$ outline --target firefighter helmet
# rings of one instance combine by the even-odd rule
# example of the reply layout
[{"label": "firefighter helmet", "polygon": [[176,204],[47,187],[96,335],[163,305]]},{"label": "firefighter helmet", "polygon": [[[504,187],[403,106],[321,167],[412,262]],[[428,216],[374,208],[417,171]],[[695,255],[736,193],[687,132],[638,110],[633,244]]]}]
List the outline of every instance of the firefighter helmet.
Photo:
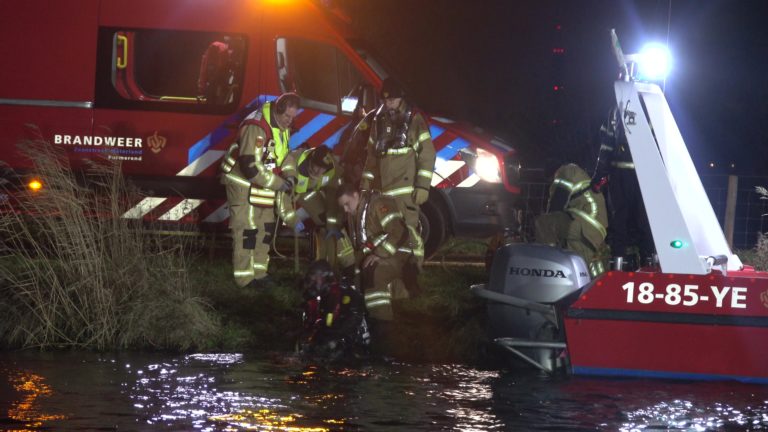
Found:
[{"label": "firefighter helmet", "polygon": [[394,79],[390,77],[384,80],[382,86],[381,95],[382,99],[395,98],[401,98],[405,97],[405,91],[401,84]]}]

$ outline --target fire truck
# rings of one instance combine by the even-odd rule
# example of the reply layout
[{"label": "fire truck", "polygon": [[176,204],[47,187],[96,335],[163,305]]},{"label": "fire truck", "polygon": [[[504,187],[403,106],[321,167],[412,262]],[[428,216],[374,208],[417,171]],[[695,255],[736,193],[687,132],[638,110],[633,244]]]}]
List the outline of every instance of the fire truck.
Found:
[{"label": "fire truck", "polygon": [[[223,187],[218,183],[218,163],[235,137],[241,120],[260,105],[286,91],[295,91],[302,97],[302,109],[293,126],[290,147],[326,145],[333,148],[353,122],[352,112],[365,100],[370,110],[379,102],[374,99],[388,72],[331,10],[308,0],[133,0],[129,2],[98,0],[58,1],[30,0],[19,2],[0,1],[6,12],[0,20],[0,56],[5,60],[0,70],[0,159],[25,181],[35,176],[30,163],[17,152],[17,142],[35,136],[65,150],[74,167],[82,167],[84,160],[98,158],[120,161],[124,174],[147,194],[131,206],[122,217],[162,223],[197,224],[204,228],[224,227],[228,214]],[[425,113],[437,152],[429,201],[422,206],[422,228],[428,251],[433,251],[450,235],[489,236],[515,224],[512,207],[518,194],[519,163],[516,152],[508,143],[471,125]]]}]

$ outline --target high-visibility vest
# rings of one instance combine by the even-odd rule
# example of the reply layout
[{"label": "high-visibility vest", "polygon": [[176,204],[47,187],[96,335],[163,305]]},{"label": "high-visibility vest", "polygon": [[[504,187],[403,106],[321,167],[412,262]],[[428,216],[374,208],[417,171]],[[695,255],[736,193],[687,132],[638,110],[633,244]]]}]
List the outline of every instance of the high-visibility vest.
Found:
[{"label": "high-visibility vest", "polygon": [[[294,190],[295,193],[300,194],[306,193],[309,188],[310,178],[303,175],[299,172],[297,172],[297,181]],[[320,180],[315,185],[313,189],[316,191],[328,185],[335,175],[336,166],[334,160],[334,166],[324,174]],[[301,165],[304,160],[310,155],[313,150],[312,149],[304,151],[300,156],[296,164],[297,167]]]},{"label": "high-visibility vest", "polygon": [[240,149],[239,144],[236,140],[229,148],[221,163],[221,169],[227,179],[238,185],[250,188],[250,196],[249,200],[251,204],[266,207],[274,206],[275,190],[268,188],[278,176],[273,171],[282,164],[289,150],[290,131],[271,126],[271,102],[267,102],[260,110],[255,111],[242,122],[241,128],[248,125],[256,125],[265,131],[266,137],[265,150],[259,155],[257,151],[256,157],[262,167],[259,173],[265,175],[267,182],[266,188],[253,184],[247,179],[231,172],[236,165]]}]

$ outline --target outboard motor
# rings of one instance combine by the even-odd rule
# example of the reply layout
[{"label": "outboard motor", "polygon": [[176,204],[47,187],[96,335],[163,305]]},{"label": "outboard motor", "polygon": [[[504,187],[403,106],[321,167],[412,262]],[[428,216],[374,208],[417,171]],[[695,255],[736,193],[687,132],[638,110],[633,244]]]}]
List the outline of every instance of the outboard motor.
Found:
[{"label": "outboard motor", "polygon": [[577,299],[582,290],[591,281],[588,268],[583,258],[572,252],[545,245],[533,244],[509,244],[496,251],[490,271],[489,285],[475,285],[470,288],[475,294],[488,300],[488,316],[489,334],[492,340],[524,361],[550,373],[565,365],[564,351],[565,339],[560,318],[564,309]]}]

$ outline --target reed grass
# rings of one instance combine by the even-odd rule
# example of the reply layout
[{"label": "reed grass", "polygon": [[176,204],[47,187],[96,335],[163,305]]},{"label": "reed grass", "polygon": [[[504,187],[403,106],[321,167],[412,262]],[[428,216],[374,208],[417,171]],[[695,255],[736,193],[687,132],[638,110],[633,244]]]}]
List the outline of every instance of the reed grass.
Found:
[{"label": "reed grass", "polygon": [[90,164],[83,177],[71,167],[64,151],[42,140],[31,140],[20,143],[20,150],[31,162],[43,185],[40,191],[6,191],[12,198],[0,204],[0,344],[7,347],[77,347],[99,349],[139,348],[187,349],[204,347],[220,329],[218,318],[207,302],[194,292],[188,276],[193,254],[192,248],[182,240],[167,244],[158,236],[135,221],[121,218],[130,203],[136,203],[141,195],[125,181],[119,164],[106,161]]}]

